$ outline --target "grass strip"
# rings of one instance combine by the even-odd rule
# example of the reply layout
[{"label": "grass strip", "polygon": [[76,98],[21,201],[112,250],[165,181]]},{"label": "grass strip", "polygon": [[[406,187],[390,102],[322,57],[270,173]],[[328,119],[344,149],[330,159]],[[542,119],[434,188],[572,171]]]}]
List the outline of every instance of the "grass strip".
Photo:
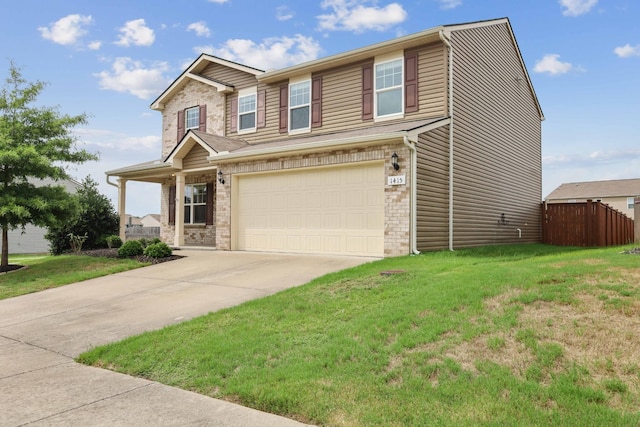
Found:
[{"label": "grass strip", "polygon": [[[474,425],[598,425],[635,426],[640,425],[640,342],[637,334],[640,315],[640,257],[620,254],[621,248],[591,249],[562,248],[543,245],[499,246],[386,259],[322,277],[303,286],[93,350],[78,357],[81,362],[115,370],[315,424],[337,426]],[[404,274],[381,276],[380,271],[405,270]]]}]

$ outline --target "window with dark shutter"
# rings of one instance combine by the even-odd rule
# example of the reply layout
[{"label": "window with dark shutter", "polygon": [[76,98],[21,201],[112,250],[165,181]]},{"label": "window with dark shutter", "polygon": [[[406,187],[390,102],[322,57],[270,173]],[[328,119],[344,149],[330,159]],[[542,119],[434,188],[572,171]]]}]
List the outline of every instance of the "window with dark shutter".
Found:
[{"label": "window with dark shutter", "polygon": [[206,190],[206,225],[214,225],[214,188],[213,183],[207,183]]},{"label": "window with dark shutter", "polygon": [[374,115],[374,98],[373,63],[362,65],[362,120],[369,120],[373,119]]},{"label": "window with dark shutter", "polygon": [[206,132],[206,116],[207,118],[206,111],[206,104],[204,105],[200,105],[199,108],[199,125],[198,130],[202,132]]},{"label": "window with dark shutter", "polygon": [[266,90],[261,91],[257,92],[257,120],[256,127],[261,128],[266,126]]},{"label": "window with dark shutter", "polygon": [[185,112],[184,110],[180,110],[177,114],[177,141],[179,142],[182,138],[184,136],[185,130]]},{"label": "window with dark shutter", "polygon": [[231,108],[230,115],[230,131],[232,132],[236,132],[238,128],[237,124],[238,114],[238,97],[236,96],[231,99],[231,103],[230,108]]},{"label": "window with dark shutter", "polygon": [[311,127],[313,128],[322,127],[322,76],[312,77],[311,100]]},{"label": "window with dark shutter", "polygon": [[172,185],[169,189],[168,204],[168,221],[169,225],[175,225],[175,220],[176,198],[176,187]]},{"label": "window with dark shutter", "polygon": [[418,92],[418,54],[417,50],[412,52],[405,52],[405,111],[406,113],[419,111]]},{"label": "window with dark shutter", "polygon": [[279,133],[288,133],[288,85],[286,84],[281,86],[280,87],[279,112]]}]

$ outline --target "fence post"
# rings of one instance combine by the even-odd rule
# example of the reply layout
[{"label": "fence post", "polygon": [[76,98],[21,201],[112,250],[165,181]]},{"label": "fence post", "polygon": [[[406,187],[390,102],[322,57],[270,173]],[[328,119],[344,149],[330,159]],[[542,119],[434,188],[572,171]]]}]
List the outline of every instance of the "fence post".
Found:
[{"label": "fence post", "polygon": [[640,196],[636,196],[634,200],[633,211],[633,227],[634,243],[640,243]]}]

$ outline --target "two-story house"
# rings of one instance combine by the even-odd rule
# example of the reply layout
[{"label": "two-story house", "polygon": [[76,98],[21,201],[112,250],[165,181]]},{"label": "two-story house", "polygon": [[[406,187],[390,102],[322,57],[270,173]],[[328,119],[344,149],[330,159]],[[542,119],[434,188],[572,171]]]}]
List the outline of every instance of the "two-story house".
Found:
[{"label": "two-story house", "polygon": [[161,186],[161,239],[176,246],[209,245],[221,250],[235,250],[391,256],[429,250],[450,249],[498,243],[540,242],[541,158],[541,122],[543,115],[509,22],[507,18],[481,22],[442,26],[332,56],[268,72],[204,54],[197,58],[150,106],[163,114],[161,159],[107,172],[108,177],[118,177],[120,213],[125,211],[127,181],[155,182]]}]

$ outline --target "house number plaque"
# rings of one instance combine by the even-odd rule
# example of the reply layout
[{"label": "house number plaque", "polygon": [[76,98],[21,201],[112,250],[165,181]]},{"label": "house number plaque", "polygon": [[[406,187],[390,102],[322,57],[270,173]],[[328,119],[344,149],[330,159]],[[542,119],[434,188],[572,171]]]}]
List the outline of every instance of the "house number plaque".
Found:
[{"label": "house number plaque", "polygon": [[396,185],[405,185],[406,183],[406,176],[404,175],[400,175],[396,176],[388,176],[387,179],[387,185],[393,186]]}]

